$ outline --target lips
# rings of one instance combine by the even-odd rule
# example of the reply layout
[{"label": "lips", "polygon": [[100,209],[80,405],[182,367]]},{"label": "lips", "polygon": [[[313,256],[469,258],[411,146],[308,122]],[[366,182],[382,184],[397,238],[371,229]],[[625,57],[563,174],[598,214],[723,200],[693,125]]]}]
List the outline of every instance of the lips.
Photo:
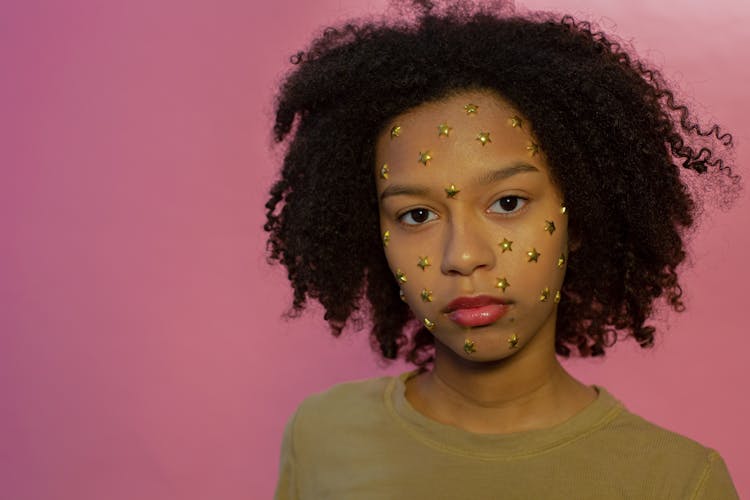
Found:
[{"label": "lips", "polygon": [[483,295],[472,297],[460,297],[452,301],[448,305],[443,311],[449,319],[462,326],[467,327],[475,327],[493,324],[506,314],[510,307],[510,303],[499,298],[490,296]]}]

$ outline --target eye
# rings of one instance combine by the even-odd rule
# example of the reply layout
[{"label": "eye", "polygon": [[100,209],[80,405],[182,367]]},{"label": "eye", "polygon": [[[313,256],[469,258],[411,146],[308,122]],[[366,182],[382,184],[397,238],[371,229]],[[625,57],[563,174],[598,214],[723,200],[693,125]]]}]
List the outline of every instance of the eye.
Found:
[{"label": "eye", "polygon": [[515,212],[526,205],[527,199],[519,196],[511,195],[509,196],[504,196],[493,203],[489,210],[491,212],[505,214],[509,214]]},{"label": "eye", "polygon": [[399,216],[399,221],[407,225],[420,225],[433,220],[437,218],[437,215],[433,212],[427,209],[423,208],[417,208],[409,211]]}]

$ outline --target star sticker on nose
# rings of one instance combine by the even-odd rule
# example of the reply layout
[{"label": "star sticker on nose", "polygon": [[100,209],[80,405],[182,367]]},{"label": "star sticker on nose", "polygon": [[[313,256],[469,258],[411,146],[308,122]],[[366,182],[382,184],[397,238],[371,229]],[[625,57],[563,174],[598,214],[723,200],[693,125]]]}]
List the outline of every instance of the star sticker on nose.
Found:
[{"label": "star sticker on nose", "polygon": [[476,353],[475,344],[473,341],[469,339],[465,339],[464,346],[464,351],[468,354]]},{"label": "star sticker on nose", "polygon": [[445,188],[445,193],[446,191],[447,198],[454,198],[460,191],[460,189],[459,191],[453,183],[449,187]]},{"label": "star sticker on nose", "polygon": [[506,287],[507,289],[510,285],[510,284],[505,277],[501,278],[495,278],[497,279],[496,288],[500,288],[504,294]]},{"label": "star sticker on nose", "polygon": [[427,267],[432,266],[430,265],[428,256],[423,257],[419,256],[419,260],[417,265],[424,271]]},{"label": "star sticker on nose", "polygon": [[392,138],[399,137],[401,133],[402,129],[402,127],[398,125],[395,126],[390,129],[390,137]]},{"label": "star sticker on nose", "polygon": [[479,106],[469,103],[464,106],[464,110],[466,111],[467,115],[476,114],[478,113]]},{"label": "star sticker on nose", "polygon": [[512,251],[512,244],[513,242],[505,238],[504,238],[502,242],[499,244],[502,249],[502,253],[505,253],[505,251]]},{"label": "star sticker on nose", "polygon": [[421,163],[426,166],[431,159],[432,161],[432,156],[430,152],[428,151],[424,151],[426,152],[420,152],[418,162]]},{"label": "star sticker on nose", "polygon": [[515,115],[510,118],[509,119],[509,123],[511,127],[516,128],[522,128],[522,123],[523,123],[521,118]]},{"label": "star sticker on nose", "polygon": [[389,176],[389,172],[390,170],[388,164],[383,164],[380,170],[380,175],[381,179],[387,180]]},{"label": "star sticker on nose", "polygon": [[551,221],[545,220],[545,225],[544,229],[547,233],[548,231],[551,236],[553,234],[556,229],[554,221]]},{"label": "star sticker on nose", "polygon": [[516,348],[519,341],[518,335],[514,334],[512,336],[507,339],[508,345],[509,343],[509,348],[512,349]]},{"label": "star sticker on nose", "polygon": [[432,302],[433,300],[433,296],[431,291],[423,288],[420,294],[422,301],[427,302]]},{"label": "star sticker on nose", "polygon": [[532,157],[539,153],[539,146],[537,143],[531,142],[530,144],[526,146],[526,149]]},{"label": "star sticker on nose", "polygon": [[566,260],[565,255],[563,254],[561,254],[557,262],[557,267],[560,268],[564,267]]},{"label": "star sticker on nose", "polygon": [[488,143],[492,142],[490,138],[490,133],[488,132],[480,132],[476,138],[476,140],[481,141],[479,142],[484,146]]},{"label": "star sticker on nose", "polygon": [[397,269],[396,274],[397,280],[401,283],[406,283],[407,281],[407,277],[405,273],[404,273],[399,269]]},{"label": "star sticker on nose", "polygon": [[538,262],[538,259],[541,254],[534,248],[531,249],[531,250],[527,252],[528,260],[528,262]]},{"label": "star sticker on nose", "polygon": [[452,128],[447,125],[447,123],[443,123],[438,126],[438,130],[439,132],[438,136],[444,136],[448,137]]},{"label": "star sticker on nose", "polygon": [[550,289],[546,287],[540,292],[539,302],[544,302],[548,301],[550,294]]}]

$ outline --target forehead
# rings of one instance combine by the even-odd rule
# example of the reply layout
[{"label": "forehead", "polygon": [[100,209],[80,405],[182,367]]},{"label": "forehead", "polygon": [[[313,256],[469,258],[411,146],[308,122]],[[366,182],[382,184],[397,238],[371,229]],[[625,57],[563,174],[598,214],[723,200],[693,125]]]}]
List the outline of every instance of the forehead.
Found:
[{"label": "forehead", "polygon": [[[394,178],[415,177],[440,180],[447,175],[453,178],[460,175],[469,175],[472,171],[497,169],[523,162],[534,166],[543,173],[550,173],[541,151],[534,151],[537,144],[531,131],[531,124],[515,109],[500,97],[488,91],[465,91],[434,102],[425,103],[391,120],[385,129],[379,134],[376,147],[376,166],[379,172],[383,164],[388,164],[389,176]],[[426,166],[421,154],[429,154]]]}]

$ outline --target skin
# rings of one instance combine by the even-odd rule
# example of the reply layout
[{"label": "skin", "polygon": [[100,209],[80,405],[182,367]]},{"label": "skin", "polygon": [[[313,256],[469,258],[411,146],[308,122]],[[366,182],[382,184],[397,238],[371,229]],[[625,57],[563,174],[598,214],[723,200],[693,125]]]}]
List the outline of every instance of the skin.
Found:
[{"label": "skin", "polygon": [[[596,398],[596,391],[571,377],[558,362],[554,348],[557,307],[553,297],[562,285],[566,266],[558,267],[558,257],[568,255],[567,214],[560,213],[563,201],[542,151],[534,155],[526,148],[535,142],[528,121],[500,97],[486,90],[465,91],[436,102],[424,104],[395,118],[378,137],[375,154],[381,228],[391,235],[385,251],[392,272],[405,272],[407,281],[401,284],[405,298],[417,318],[434,321],[435,368],[406,380],[406,397],[415,409],[433,420],[477,433],[499,434],[552,427],[576,414]],[[498,296],[508,303],[504,316],[491,323],[468,328],[451,320],[445,308],[457,297]],[[468,353],[463,349],[466,339],[473,341],[476,352]],[[533,248],[540,254],[537,262],[530,262],[527,252]],[[483,145],[477,138],[480,132],[489,132],[490,141]],[[417,160],[427,150],[433,158],[425,165]],[[512,240],[512,250],[503,252],[499,242]],[[445,189],[454,184],[459,193],[449,198]],[[501,277],[511,284],[504,291],[496,286]],[[467,113],[464,107],[470,103],[479,106],[476,113]],[[416,263],[426,255],[430,265],[422,269]],[[521,117],[522,126],[512,127],[510,117]],[[447,136],[438,132],[442,123],[451,127]],[[388,179],[381,177],[381,165],[388,164]],[[422,290],[430,290],[432,301],[422,300]],[[540,301],[543,289],[551,290],[547,301]],[[400,125],[401,133],[392,138],[390,129]],[[555,231],[546,231],[547,221],[554,221]],[[513,348],[508,340],[515,334],[519,340]]]}]

